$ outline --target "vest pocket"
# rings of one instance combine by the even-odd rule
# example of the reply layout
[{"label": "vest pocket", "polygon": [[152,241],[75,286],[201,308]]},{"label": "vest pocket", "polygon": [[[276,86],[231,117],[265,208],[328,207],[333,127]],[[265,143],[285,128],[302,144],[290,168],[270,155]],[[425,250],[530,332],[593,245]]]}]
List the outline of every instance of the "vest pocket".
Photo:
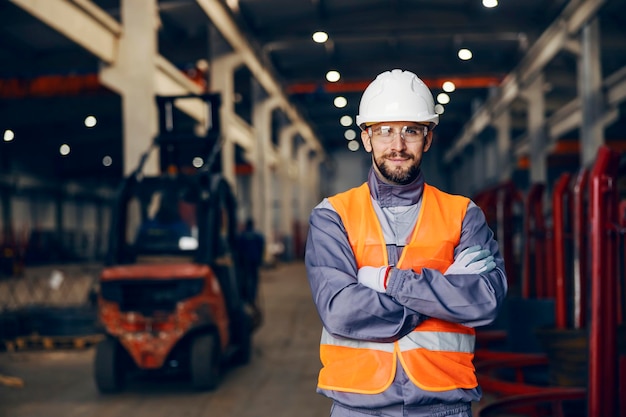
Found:
[{"label": "vest pocket", "polygon": [[320,348],[320,355],[323,367],[319,374],[318,387],[323,389],[366,394],[375,394],[383,392],[390,386],[394,378],[396,361],[394,352],[389,352],[365,348],[357,348],[322,344]]},{"label": "vest pocket", "polygon": [[453,389],[471,389],[478,386],[475,370],[472,362],[474,353],[458,352],[432,351],[421,348],[401,352],[400,357],[402,365],[413,383],[419,387],[427,391],[445,391]]}]

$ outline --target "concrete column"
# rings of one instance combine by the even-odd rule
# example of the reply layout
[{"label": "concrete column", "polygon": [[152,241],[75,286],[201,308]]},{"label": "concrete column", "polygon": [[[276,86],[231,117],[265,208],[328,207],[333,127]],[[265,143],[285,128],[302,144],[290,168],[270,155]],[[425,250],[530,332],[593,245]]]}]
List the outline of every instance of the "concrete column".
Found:
[{"label": "concrete column", "polygon": [[234,73],[237,68],[242,65],[243,60],[239,55],[232,53],[212,60],[210,74],[212,92],[220,93],[222,102],[220,110],[220,119],[222,130],[221,134],[222,146],[221,156],[222,172],[225,178],[232,187],[233,193],[237,193],[237,185],[235,169],[235,142],[229,134],[228,124],[232,120],[235,113],[234,103],[235,99]]},{"label": "concrete column", "polygon": [[498,169],[499,159],[498,161],[496,133],[495,130],[490,127],[485,131],[486,137],[484,141],[484,145],[485,153],[484,151],[485,165],[486,174],[485,177],[487,183],[494,183],[498,181],[499,172]]},{"label": "concrete column", "polygon": [[599,24],[597,18],[582,27],[581,40],[581,53],[578,64],[578,74],[579,92],[582,104],[581,143],[581,161],[583,166],[591,167],[596,158],[598,149],[604,142],[604,133],[602,119],[603,109],[602,88],[601,51]]},{"label": "concrete column", "polygon": [[[158,111],[155,100],[155,87],[156,59],[158,52],[158,41],[157,32],[159,24],[157,0],[122,0],[120,5],[123,30],[119,43],[118,57],[114,65],[102,69],[100,75],[105,85],[114,85],[122,97],[123,131],[124,175],[128,174],[136,168],[142,154],[149,148],[158,132]],[[144,174],[153,176],[159,172],[158,155],[153,151],[144,166]]]},{"label": "concrete column", "polygon": [[320,164],[322,161],[322,157],[314,151],[307,147],[303,147],[302,156],[299,152],[299,165],[304,168],[300,169],[301,181],[301,190],[300,195],[302,200],[301,203],[302,215],[304,219],[308,220],[311,210],[321,201],[319,180],[320,174]]},{"label": "concrete column", "polygon": [[487,172],[486,149],[484,136],[484,130],[475,139],[473,145],[474,148],[472,164],[472,183],[471,192],[474,193],[486,182]]},{"label": "concrete column", "polygon": [[255,156],[255,168],[253,176],[253,215],[255,222],[268,241],[272,240],[275,232],[272,229],[272,181],[269,163],[269,155],[272,146],[271,131],[272,112],[279,104],[277,98],[261,98],[263,95],[262,87],[255,81],[253,81],[254,101],[252,119],[256,135],[254,158]]},{"label": "concrete column", "polygon": [[305,145],[301,145],[297,151],[298,175],[298,185],[299,189],[298,196],[298,205],[299,219],[302,224],[308,223],[309,216],[312,208],[310,204],[309,180],[310,176],[309,168],[309,154],[311,150],[309,146]]},{"label": "concrete column", "polygon": [[291,175],[292,166],[291,161],[293,153],[293,145],[295,136],[297,133],[297,129],[294,125],[290,125],[281,130],[279,136],[279,159],[278,168],[279,180],[280,216],[280,221],[279,230],[284,239],[286,257],[290,260],[293,256],[293,227],[294,223],[293,200],[293,189],[294,182]]},{"label": "concrete column", "polygon": [[309,173],[310,181],[309,204],[309,211],[311,211],[318,203],[321,199],[320,192],[320,166],[323,162],[323,157],[319,153],[315,153],[310,159],[310,164]]},{"label": "concrete column", "polygon": [[499,181],[505,181],[511,178],[512,174],[511,145],[511,117],[510,112],[507,108],[495,118],[494,123],[496,130],[497,164],[497,170],[500,174]]},{"label": "concrete column", "polygon": [[524,95],[527,101],[528,115],[528,130],[530,155],[530,179],[531,183],[547,183],[547,165],[545,123],[544,75],[541,72],[530,84],[527,88]]}]

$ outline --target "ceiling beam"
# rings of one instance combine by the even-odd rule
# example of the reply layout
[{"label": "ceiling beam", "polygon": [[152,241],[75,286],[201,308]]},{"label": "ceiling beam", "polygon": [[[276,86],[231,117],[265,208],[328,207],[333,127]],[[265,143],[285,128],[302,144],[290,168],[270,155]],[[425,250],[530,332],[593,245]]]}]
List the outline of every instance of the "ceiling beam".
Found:
[{"label": "ceiling beam", "polygon": [[255,78],[263,87],[269,95],[277,97],[283,110],[292,122],[297,126],[299,131],[310,147],[319,153],[324,154],[323,147],[310,126],[303,118],[295,107],[291,104],[270,68],[270,66],[250,44],[235,22],[232,16],[221,2],[208,0],[195,0],[204,11],[225,39],[237,53],[241,55],[243,61]]},{"label": "ceiling beam", "polygon": [[509,106],[513,100],[517,98],[528,80],[532,80],[565,46],[572,35],[578,32],[585,23],[595,16],[605,0],[579,0],[570,2],[552,25],[546,30],[529,50],[516,69],[507,76],[500,86],[499,94],[493,96],[476,112],[464,128],[460,136],[446,153],[443,160],[449,163],[464,150],[485,127],[489,125],[493,117]]},{"label": "ceiling beam", "polygon": [[[325,92],[332,93],[363,92],[371,82],[371,80],[330,83],[300,83],[287,86],[286,91],[290,94],[307,94],[320,91],[320,87]],[[474,75],[472,76],[463,77],[459,76],[435,78],[421,78],[428,87],[432,89],[440,89],[445,81],[452,81],[457,89],[476,88],[487,88],[497,86],[502,82],[503,77],[491,76],[478,76]]]},{"label": "ceiling beam", "polygon": [[[83,48],[106,64],[113,65],[117,58],[118,43],[123,31],[123,26],[90,0],[9,0]],[[156,81],[155,91],[158,95],[173,95],[198,94],[202,92],[200,87],[179,70],[163,56],[159,55],[155,61]],[[189,114],[200,121],[204,120],[204,107],[199,103],[196,109],[186,109]],[[121,86],[119,80],[108,79],[100,81],[119,93]]]}]

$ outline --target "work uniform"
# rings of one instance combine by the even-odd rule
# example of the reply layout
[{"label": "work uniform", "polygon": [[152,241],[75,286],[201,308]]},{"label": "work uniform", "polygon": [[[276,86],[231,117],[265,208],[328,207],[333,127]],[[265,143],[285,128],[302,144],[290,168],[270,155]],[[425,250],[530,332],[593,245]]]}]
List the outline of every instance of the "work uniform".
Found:
[{"label": "work uniform", "polygon": [[[507,287],[502,258],[481,210],[468,199],[447,194],[425,184],[422,173],[409,185],[385,185],[371,169],[367,183],[359,189],[325,199],[312,211],[306,250],[306,266],[313,297],[323,324],[321,355],[323,365],[318,382],[318,392],[334,400],[332,416],[382,415],[387,416],[471,416],[470,402],[479,400],[481,395],[471,363],[473,357],[474,327],[489,324],[494,320],[506,293]],[[444,272],[462,250],[475,245],[491,251],[497,267],[488,273],[444,276]],[[389,276],[386,293],[380,293],[356,282],[359,267],[396,265]],[[351,218],[355,213],[351,207],[367,207],[357,224]]]}]

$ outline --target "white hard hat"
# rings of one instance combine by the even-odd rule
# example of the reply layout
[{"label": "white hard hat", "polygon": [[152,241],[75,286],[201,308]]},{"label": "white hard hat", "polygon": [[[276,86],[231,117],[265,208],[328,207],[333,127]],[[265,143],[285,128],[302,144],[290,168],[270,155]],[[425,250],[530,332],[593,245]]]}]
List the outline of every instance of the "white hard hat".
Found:
[{"label": "white hard hat", "polygon": [[431,92],[424,82],[413,73],[409,71],[403,71],[399,69],[395,69],[380,74],[371,82],[362,95],[359,108],[359,113],[356,117],[356,124],[360,126],[381,122],[400,121],[427,122],[438,124],[439,117],[434,110],[434,100]]}]

